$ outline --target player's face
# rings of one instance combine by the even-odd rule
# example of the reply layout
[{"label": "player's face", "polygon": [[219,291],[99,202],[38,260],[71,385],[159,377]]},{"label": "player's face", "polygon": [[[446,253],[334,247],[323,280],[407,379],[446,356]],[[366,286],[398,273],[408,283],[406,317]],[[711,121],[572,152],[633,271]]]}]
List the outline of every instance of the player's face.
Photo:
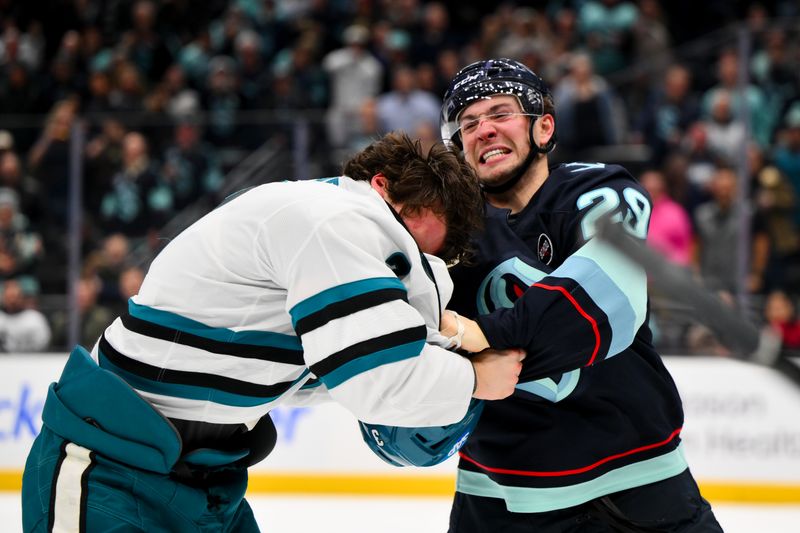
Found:
[{"label": "player's face", "polygon": [[435,254],[442,250],[445,242],[447,231],[447,227],[444,217],[429,209],[424,209],[413,215],[403,214],[402,218],[405,224],[416,241],[421,251],[430,254]]},{"label": "player's face", "polygon": [[463,149],[466,160],[475,170],[480,180],[490,185],[504,183],[526,159],[530,150],[529,137],[529,126],[531,118],[525,115],[516,97],[509,95],[498,95],[488,99],[479,101],[465,108],[459,117],[460,130]]}]

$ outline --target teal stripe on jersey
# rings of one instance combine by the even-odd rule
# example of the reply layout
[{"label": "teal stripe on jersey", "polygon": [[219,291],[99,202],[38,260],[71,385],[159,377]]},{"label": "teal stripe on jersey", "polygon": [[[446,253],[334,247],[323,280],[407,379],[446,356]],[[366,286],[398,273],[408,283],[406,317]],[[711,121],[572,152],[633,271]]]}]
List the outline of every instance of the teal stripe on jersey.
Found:
[{"label": "teal stripe on jersey", "polygon": [[[250,407],[264,405],[276,400],[280,395],[273,397],[254,397],[241,395],[201,386],[158,382],[142,377],[125,370],[111,362],[102,352],[98,350],[98,359],[100,367],[111,371],[118,375],[135,389],[164,396],[203,401],[207,401],[234,407]],[[296,383],[304,378],[310,371],[306,369],[293,383]]]},{"label": "teal stripe on jersey", "polygon": [[[571,256],[550,275],[557,277],[569,278],[577,281],[597,306],[607,315],[612,334],[607,357],[611,357],[630,346],[646,315],[646,280],[642,271],[638,274],[626,264],[616,258],[605,253],[596,253],[597,248],[593,246],[588,251],[591,255],[581,253],[583,248]],[[591,241],[584,248],[590,247]]]},{"label": "teal stripe on jersey", "polygon": [[378,351],[368,355],[360,357],[340,366],[334,370],[319,378],[329,389],[336,387],[354,376],[385,364],[392,363],[418,356],[423,350],[426,341],[421,340]]},{"label": "teal stripe on jersey", "polygon": [[355,281],[329,288],[296,304],[290,311],[292,319],[292,326],[296,327],[297,322],[306,317],[321,310],[333,303],[344,301],[353,297],[383,289],[399,289],[406,291],[405,285],[398,279],[394,277],[373,278]]},{"label": "teal stripe on jersey", "polygon": [[645,270],[640,266],[627,258],[599,239],[592,239],[571,256],[574,257],[584,257],[595,262],[617,287],[623,289],[630,304],[636,314],[636,330],[644,323],[647,310],[647,280]]},{"label": "teal stripe on jersey", "polygon": [[664,480],[679,474],[688,468],[681,445],[676,449],[664,455],[625,466],[607,473],[593,480],[573,485],[549,488],[535,488],[504,486],[490,479],[488,475],[459,469],[457,475],[457,492],[479,496],[504,499],[509,511],[521,513],[537,513],[572,507],[605,495],[639,486]]},{"label": "teal stripe on jersey", "polygon": [[235,331],[225,328],[215,328],[177,314],[138,304],[129,299],[128,306],[129,314],[136,318],[187,333],[222,342],[238,344],[244,344],[293,350],[303,350],[300,341],[296,336],[264,331]]}]

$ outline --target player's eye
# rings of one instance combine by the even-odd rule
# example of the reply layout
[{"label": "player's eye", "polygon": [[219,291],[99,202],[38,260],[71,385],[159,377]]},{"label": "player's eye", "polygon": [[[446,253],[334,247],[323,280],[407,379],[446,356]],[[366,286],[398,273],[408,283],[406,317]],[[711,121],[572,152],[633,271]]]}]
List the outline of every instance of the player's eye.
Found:
[{"label": "player's eye", "polygon": [[508,120],[518,114],[517,113],[509,112],[500,112],[488,116],[487,119],[492,122],[503,122]]},{"label": "player's eye", "polygon": [[498,112],[485,115],[481,115],[476,118],[465,120],[461,122],[460,129],[463,133],[471,134],[476,130],[482,121],[487,121],[491,123],[497,123],[504,122],[519,114],[514,112],[506,111]]},{"label": "player's eye", "polygon": [[474,119],[466,120],[461,123],[460,129],[465,133],[470,133],[474,132],[477,128],[480,122],[481,118],[476,118]]}]

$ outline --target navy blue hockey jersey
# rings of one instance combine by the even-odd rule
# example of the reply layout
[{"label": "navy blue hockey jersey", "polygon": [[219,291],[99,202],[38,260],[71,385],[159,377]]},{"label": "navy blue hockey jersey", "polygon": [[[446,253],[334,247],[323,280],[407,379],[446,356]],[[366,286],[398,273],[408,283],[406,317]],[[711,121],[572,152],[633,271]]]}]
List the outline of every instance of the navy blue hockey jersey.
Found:
[{"label": "navy blue hockey jersey", "polygon": [[486,228],[476,243],[477,253],[472,263],[451,268],[456,290],[449,307],[467,316],[476,317],[494,348],[522,347],[528,351],[516,393],[505,401],[487,402],[480,421],[460,455],[457,491],[504,499],[511,512],[540,512],[573,506],[610,493],[665,479],[686,470],[679,436],[683,422],[682,404],[674,383],[652,345],[647,320],[646,274],[593,236],[598,218],[609,215],[634,236],[645,240],[652,202],[639,184],[622,166],[571,162],[551,168],[550,175],[524,210],[512,216],[509,211],[488,206]]}]

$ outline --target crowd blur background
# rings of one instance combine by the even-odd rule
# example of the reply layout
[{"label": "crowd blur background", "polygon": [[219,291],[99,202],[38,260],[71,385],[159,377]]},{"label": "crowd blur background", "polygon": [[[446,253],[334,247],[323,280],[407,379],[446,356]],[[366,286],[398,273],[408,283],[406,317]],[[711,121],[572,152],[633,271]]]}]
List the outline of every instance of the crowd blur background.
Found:
[{"label": "crowd blur background", "polygon": [[[89,346],[138,289],[150,260],[169,239],[232,192],[262,182],[338,175],[344,159],[384,132],[402,129],[426,145],[439,140],[439,106],[449,80],[463,65],[487,57],[510,57],[524,62],[547,81],[555,96],[558,146],[551,160],[622,163],[638,178],[653,198],[649,243],[670,261],[690,271],[729,305],[759,324],[779,332],[787,349],[800,349],[800,324],[796,312],[800,288],[800,8],[796,1],[576,0],[486,2],[387,0],[0,0],[0,350],[16,352],[64,350],[77,341]],[[665,354],[728,354],[687,308],[654,289],[651,301],[651,322],[657,344]]]}]

